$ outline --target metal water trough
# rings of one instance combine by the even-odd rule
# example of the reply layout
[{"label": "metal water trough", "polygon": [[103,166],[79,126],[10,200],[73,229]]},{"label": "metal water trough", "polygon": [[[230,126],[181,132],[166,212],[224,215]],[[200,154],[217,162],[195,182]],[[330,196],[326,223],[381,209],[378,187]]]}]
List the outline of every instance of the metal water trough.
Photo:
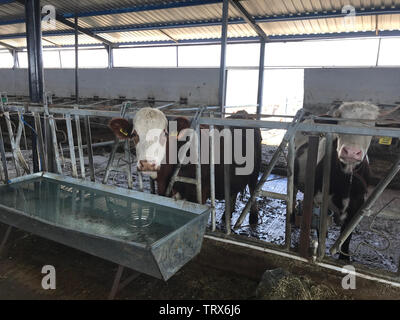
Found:
[{"label": "metal water trough", "polygon": [[9,184],[0,186],[0,221],[9,225],[77,249],[160,279],[167,280],[189,261],[199,253],[210,212],[210,207],[184,201],[178,201],[168,198],[100,184],[48,173],[37,173],[11,180]]}]

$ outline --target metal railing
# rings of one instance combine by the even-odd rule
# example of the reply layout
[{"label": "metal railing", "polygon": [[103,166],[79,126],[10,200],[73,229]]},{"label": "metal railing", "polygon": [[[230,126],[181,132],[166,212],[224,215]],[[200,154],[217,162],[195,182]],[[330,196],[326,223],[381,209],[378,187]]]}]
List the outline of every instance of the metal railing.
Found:
[{"label": "metal railing", "polygon": [[[112,118],[121,116],[121,111],[95,110],[95,105],[82,107],[75,105],[70,108],[56,105],[50,106],[14,103],[1,99],[1,107],[7,126],[8,134],[10,138],[13,161],[18,175],[24,174],[21,170],[17,170],[21,165],[18,151],[22,133],[25,126],[22,116],[33,115],[35,120],[35,129],[38,139],[39,160],[46,169],[45,151],[53,148],[56,165],[56,172],[63,174],[60,153],[62,149],[57,142],[56,121],[65,121],[67,130],[68,146],[72,168],[72,176],[78,177],[77,157],[79,159],[81,178],[87,178],[84,162],[84,156],[85,150],[89,159],[89,176],[91,180],[95,181],[95,173],[93,161],[93,147],[97,145],[92,142],[90,123],[90,118]],[[290,219],[295,198],[293,180],[295,150],[294,141],[294,132],[303,132],[311,137],[322,134],[327,140],[325,153],[329,155],[332,151],[333,134],[344,134],[374,136],[383,136],[395,138],[400,138],[400,129],[370,126],[334,125],[329,124],[307,123],[299,121],[299,115],[293,117],[293,123],[263,120],[237,119],[220,118],[218,113],[213,106],[204,109],[203,115],[210,116],[195,117],[189,114],[179,114],[190,110],[179,107],[173,108],[175,103],[169,103],[158,108],[163,110],[169,119],[180,115],[197,120],[195,131],[199,130],[199,125],[208,125],[211,131],[215,126],[286,130],[286,136],[277,151],[282,152],[287,147],[288,153],[288,170],[287,193],[283,194],[264,191],[260,191],[252,195],[236,224],[234,229],[239,226],[256,196],[264,196],[283,200],[287,202],[285,237],[285,244],[281,245],[255,240],[240,238],[245,243],[249,243],[292,256],[302,256],[291,248],[291,228]],[[329,188],[330,159],[328,155],[323,165],[323,198],[321,212],[318,253],[315,260],[320,264],[341,265],[337,261],[325,256],[325,249],[327,225]],[[398,159],[386,176],[376,188],[352,221],[333,246],[331,252],[335,253],[351,231],[352,231],[398,171],[400,167],[400,160]],[[212,212],[211,223],[211,231],[212,237],[227,238],[216,230],[214,159],[214,137],[210,135],[211,201]],[[400,275],[388,272],[382,270],[376,271],[361,266],[358,268],[368,274],[400,283]],[[2,156],[2,180],[7,182],[9,178],[7,166],[5,159],[4,141],[0,129],[0,152]],[[48,120],[51,132],[51,147],[44,138],[40,123],[41,118]],[[11,113],[17,115],[19,124],[15,140],[10,117]],[[264,172],[260,186],[264,183],[276,163],[274,158]],[[85,128],[86,145],[83,145],[80,124],[80,118],[84,118]],[[123,117],[130,119],[134,117],[136,110],[126,110]],[[72,130],[72,118],[76,120],[76,136]],[[261,115],[260,118],[278,117],[275,115]],[[238,235],[232,235],[229,239],[237,239]],[[78,143],[77,147],[74,142],[74,135]],[[77,148],[79,157],[74,154]]]}]

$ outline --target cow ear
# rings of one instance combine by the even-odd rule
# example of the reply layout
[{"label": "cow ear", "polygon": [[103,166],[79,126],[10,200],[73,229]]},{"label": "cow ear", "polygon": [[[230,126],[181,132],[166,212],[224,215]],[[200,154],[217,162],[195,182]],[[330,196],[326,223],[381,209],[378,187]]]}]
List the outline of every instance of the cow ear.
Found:
[{"label": "cow ear", "polygon": [[174,120],[177,122],[177,139],[180,140],[187,134],[187,129],[190,128],[190,121],[186,118],[183,117],[179,117]]},{"label": "cow ear", "polygon": [[127,139],[131,138],[132,127],[133,126],[129,124],[128,120],[121,118],[115,118],[110,121],[108,126],[113,132],[117,138],[122,139]]}]

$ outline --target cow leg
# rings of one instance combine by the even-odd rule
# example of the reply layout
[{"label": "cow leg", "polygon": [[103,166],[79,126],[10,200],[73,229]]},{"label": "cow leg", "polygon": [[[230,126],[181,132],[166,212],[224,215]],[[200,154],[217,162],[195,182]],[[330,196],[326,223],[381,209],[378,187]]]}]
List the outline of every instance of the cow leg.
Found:
[{"label": "cow leg", "polygon": [[[363,204],[364,202],[364,194],[355,194],[351,193],[349,205],[347,209],[347,215],[341,228],[341,234],[342,234],[344,230],[355,214]],[[343,253],[339,254],[339,259],[346,261],[350,261],[349,250],[350,243],[352,235],[352,232],[348,237],[342,245],[341,250]]]},{"label": "cow leg", "polygon": [[[232,217],[232,215],[235,210],[235,206],[238,193],[234,193],[236,194],[231,194],[230,197],[230,209],[231,207],[230,217]],[[222,216],[221,220],[224,224],[225,222],[226,212],[226,210]]]},{"label": "cow leg", "polygon": [[292,208],[292,213],[290,219],[290,221],[294,226],[295,222],[295,217],[297,213],[296,211],[297,199],[298,188],[294,185],[293,190]]},{"label": "cow leg", "polygon": [[[255,199],[251,206],[250,211],[249,222],[250,226],[256,226],[258,223],[258,208],[257,199]],[[254,193],[255,189],[255,184],[250,183],[249,185],[250,195],[251,195]]]}]

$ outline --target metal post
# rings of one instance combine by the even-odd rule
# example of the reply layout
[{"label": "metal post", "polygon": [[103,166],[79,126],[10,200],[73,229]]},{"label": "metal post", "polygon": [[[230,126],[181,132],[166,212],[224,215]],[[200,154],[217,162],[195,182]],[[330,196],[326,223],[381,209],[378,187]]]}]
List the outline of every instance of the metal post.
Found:
[{"label": "metal post", "polygon": [[41,167],[40,165],[41,171],[47,171],[47,167],[45,155],[44,144],[42,132],[40,115],[38,113],[34,113],[35,127],[38,139],[38,147],[40,159]]},{"label": "metal post", "polygon": [[221,46],[221,52],[219,86],[219,103],[222,113],[224,112],[225,104],[226,79],[226,58],[227,36],[228,22],[229,4],[229,0],[223,0],[222,17],[222,23]]},{"label": "metal post", "polygon": [[319,242],[318,251],[318,258],[322,260],[325,254],[326,244],[327,223],[328,215],[329,200],[330,184],[331,167],[332,149],[332,144],[333,138],[331,133],[327,133],[325,139],[325,155],[323,167],[323,175],[322,198],[322,203],[320,217],[319,233],[319,237],[318,242]]},{"label": "metal post", "polygon": [[9,179],[8,174],[8,170],[7,166],[5,150],[4,146],[4,142],[2,132],[1,125],[0,128],[0,147],[1,159],[3,168],[4,178],[6,183]]},{"label": "metal post", "polygon": [[258,84],[257,105],[257,120],[260,120],[260,114],[262,113],[263,99],[264,78],[264,70],[265,50],[265,40],[261,38],[260,47],[260,54],[259,71]]},{"label": "metal post", "polygon": [[74,142],[72,129],[72,125],[71,118],[70,114],[66,114],[66,120],[67,132],[69,147],[70,157],[72,168],[72,175],[74,178],[78,178],[77,167],[75,153],[74,146]]},{"label": "metal post", "polygon": [[53,147],[52,139],[51,134],[51,130],[49,118],[49,112],[48,105],[51,100],[51,95],[50,97],[49,93],[45,93],[44,96],[44,135],[45,147],[45,151],[47,155],[47,171],[51,172],[55,172],[56,171],[55,160],[55,155]]},{"label": "metal post", "polygon": [[[43,101],[44,81],[43,70],[42,47],[41,18],[41,13],[40,0],[25,0],[25,12],[28,58],[29,90],[31,102],[38,103]],[[38,156],[36,150],[36,137],[33,131],[31,132],[33,165],[33,172],[39,172]],[[30,124],[33,128],[33,121],[30,121]]]},{"label": "metal post", "polygon": [[89,116],[85,116],[85,128],[86,142],[88,155],[89,165],[90,177],[91,181],[95,181],[94,163],[93,158],[92,140],[91,135],[90,120]]},{"label": "metal post", "polygon": [[[222,119],[224,116],[225,107],[226,81],[226,59],[227,37],[228,22],[229,6],[229,0],[223,0],[222,15],[222,23],[221,46],[220,75],[219,82],[219,102],[221,114]],[[226,233],[229,234],[231,233],[231,216],[230,193],[230,165],[224,163],[224,183],[225,205]],[[229,129],[229,127],[224,127],[224,129]],[[226,162],[226,159],[223,160]]]},{"label": "metal post", "polygon": [[[211,209],[211,213],[212,231],[216,231],[216,220],[215,199],[215,144],[214,127],[215,126],[211,125],[209,126],[210,132],[210,183],[210,187]],[[210,117],[212,118],[215,116],[211,112]]]},{"label": "metal post", "polygon": [[78,147],[79,160],[80,164],[81,177],[84,179],[85,179],[85,170],[83,150],[82,137],[80,121],[79,115],[75,115],[75,124],[77,137]]},{"label": "metal post", "polygon": [[74,18],[75,28],[75,96],[76,104],[79,104],[79,77],[78,72],[79,66],[78,51],[78,47],[79,43],[78,36],[79,32],[78,31],[78,18],[76,14]]},{"label": "metal post", "polygon": [[15,69],[19,68],[19,61],[17,52],[14,48],[12,51],[13,59],[13,69]]},{"label": "metal post", "polygon": [[107,45],[106,47],[108,52],[108,68],[111,69],[114,67],[113,51],[113,47],[111,45]]},{"label": "metal post", "polygon": [[286,218],[285,242],[285,247],[288,251],[290,249],[291,241],[291,219],[293,212],[293,202],[297,200],[294,197],[294,173],[295,151],[295,147],[294,134],[290,139],[288,145],[288,157],[287,164],[288,168],[287,181],[287,185]]},{"label": "metal post", "polygon": [[44,80],[43,73],[42,46],[41,19],[41,13],[40,0],[26,0],[25,3],[26,32],[27,38],[28,62],[29,78],[29,83],[30,101],[37,103],[43,101]]},{"label": "metal post", "polygon": [[58,174],[62,174],[62,169],[61,165],[60,152],[62,152],[62,148],[59,153],[59,149],[57,144],[56,125],[53,115],[50,115],[49,118],[49,124],[51,132],[51,136],[52,140],[54,155],[55,155],[55,159],[57,171]]},{"label": "metal post", "polygon": [[195,147],[197,159],[196,170],[196,175],[195,173],[197,183],[196,184],[196,188],[197,200],[200,205],[202,202],[202,189],[201,168],[201,156],[200,135],[200,126],[201,125],[197,124],[196,129],[195,128],[196,132],[194,143],[195,141]]},{"label": "metal post", "polygon": [[313,210],[314,191],[315,179],[315,170],[317,163],[318,150],[319,140],[319,136],[309,136],[308,142],[309,146],[308,150],[306,170],[307,174],[307,179],[305,187],[301,227],[300,240],[299,252],[302,257],[307,258],[309,257],[310,240],[311,222]]}]

